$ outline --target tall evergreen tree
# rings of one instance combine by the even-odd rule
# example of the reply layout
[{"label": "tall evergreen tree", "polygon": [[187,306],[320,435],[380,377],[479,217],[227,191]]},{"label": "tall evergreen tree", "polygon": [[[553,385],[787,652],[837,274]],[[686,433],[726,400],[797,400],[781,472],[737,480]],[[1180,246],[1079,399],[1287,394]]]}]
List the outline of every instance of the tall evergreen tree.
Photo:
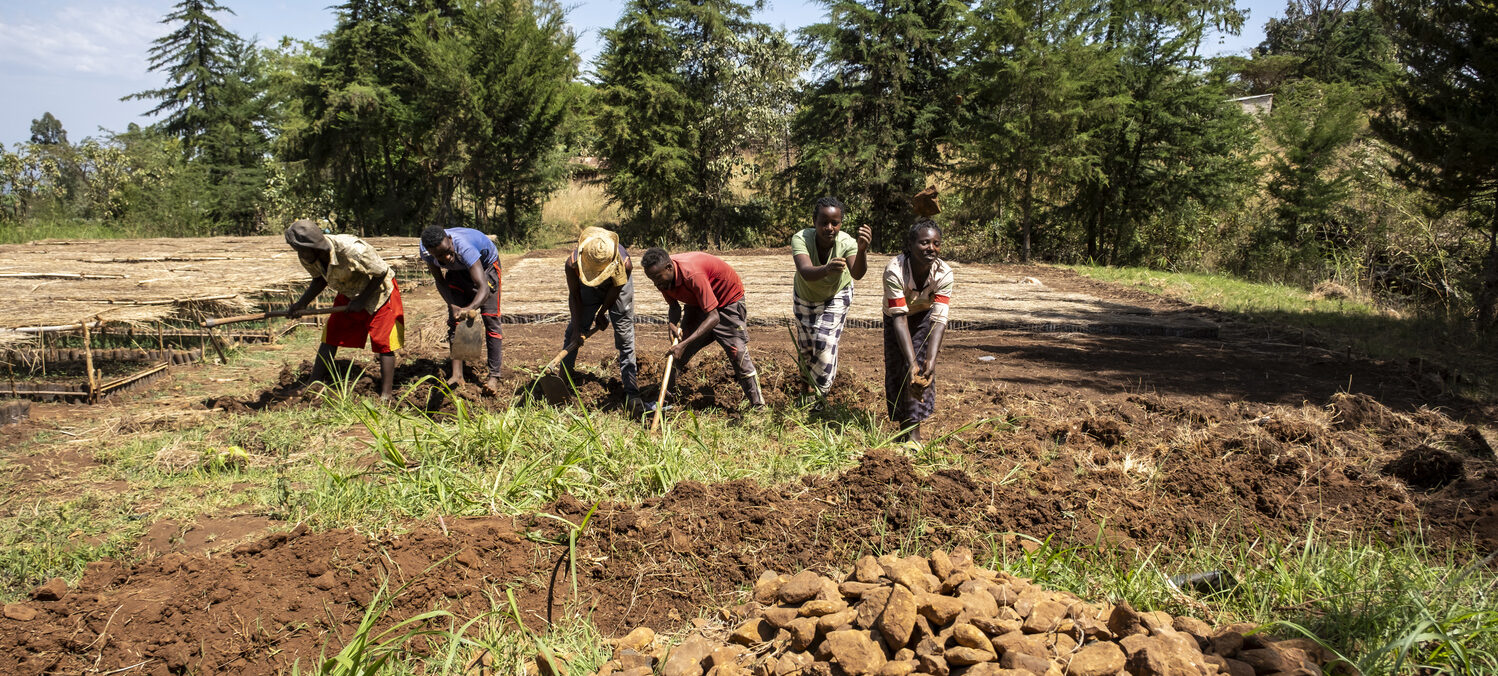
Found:
[{"label": "tall evergreen tree", "polygon": [[1397,56],[1404,69],[1391,89],[1390,106],[1373,119],[1373,129],[1396,148],[1397,178],[1435,194],[1444,211],[1463,210],[1473,228],[1482,233],[1488,244],[1476,293],[1479,329],[1490,330],[1498,297],[1498,161],[1498,57],[1498,4],[1474,2],[1450,2],[1443,0],[1380,0],[1377,10],[1390,28]]},{"label": "tall evergreen tree", "polygon": [[1360,0],[1287,0],[1284,17],[1270,19],[1265,25],[1265,39],[1255,51],[1257,57],[1288,57],[1293,65],[1289,74],[1295,78],[1309,78],[1324,82],[1343,82],[1363,86],[1378,86],[1392,76],[1392,46],[1382,22],[1370,6]]},{"label": "tall evergreen tree", "polygon": [[1308,243],[1315,227],[1327,231],[1334,229],[1337,208],[1350,192],[1351,169],[1336,167],[1342,149],[1356,138],[1364,126],[1364,105],[1355,88],[1346,84],[1325,84],[1303,79],[1276,95],[1273,111],[1264,121],[1266,132],[1280,151],[1271,156],[1267,192],[1277,202],[1274,208],[1278,239],[1291,247],[1300,247]]},{"label": "tall evergreen tree", "polygon": [[30,142],[39,145],[64,145],[68,144],[67,133],[60,121],[49,112],[45,112],[41,118],[32,120],[30,127]]},{"label": "tall evergreen tree", "polygon": [[835,194],[847,203],[854,218],[874,226],[876,240],[885,250],[897,247],[914,215],[908,199],[924,187],[929,176],[945,167],[939,148],[950,132],[957,101],[952,69],[963,35],[965,4],[956,0],[826,0],[828,21],[804,28],[804,35],[818,51],[817,78],[802,101],[793,132],[801,152],[793,174],[797,191],[805,204],[822,194]]},{"label": "tall evergreen tree", "polygon": [[599,147],[607,162],[605,173],[611,198],[633,216],[628,226],[640,238],[663,240],[681,236],[680,227],[691,222],[703,243],[723,220],[733,168],[750,142],[744,131],[752,114],[747,108],[756,97],[745,92],[766,86],[765,71],[756,69],[750,45],[767,38],[768,28],[750,21],[751,7],[732,0],[632,0],[617,25],[604,33],[605,47],[599,59],[597,92]]},{"label": "tall evergreen tree", "polygon": [[419,144],[434,175],[442,176],[440,209],[450,212],[460,209],[453,197],[460,186],[473,209],[473,222],[483,226],[490,219],[490,206],[497,203],[505,215],[500,235],[510,239],[522,238],[524,222],[537,218],[542,200],[566,178],[563,136],[570,128],[577,69],[574,40],[558,7],[515,0],[460,0],[441,29],[413,38],[413,54],[420,82],[418,105],[432,122],[421,134]]},{"label": "tall evergreen tree", "polygon": [[167,86],[128,95],[121,100],[156,100],[158,104],[144,115],[151,116],[166,115],[161,124],[164,130],[186,141],[185,151],[194,152],[198,140],[211,126],[218,111],[217,93],[231,73],[232,66],[227,56],[230,46],[239,39],[219,23],[213,13],[232,11],[213,0],[181,0],[160,23],[177,26],[171,33],[155,40],[149,54],[149,71],[166,73]]},{"label": "tall evergreen tree", "polygon": [[1070,200],[1075,184],[1096,164],[1089,145],[1091,129],[1084,127],[1103,65],[1097,43],[1101,25],[1093,4],[1085,0],[985,0],[975,8],[970,20],[974,28],[964,49],[960,76],[965,101],[961,110],[957,173],[973,197],[991,206],[987,211],[996,222],[1009,209],[1019,212],[1021,261],[1029,262],[1038,201],[1053,206]]},{"label": "tall evergreen tree", "polygon": [[[1106,5],[1106,27],[1102,43],[1109,70],[1092,96],[1103,104],[1091,122],[1099,170],[1084,181],[1077,201],[1072,205],[1084,227],[1086,257],[1111,263],[1138,262],[1148,253],[1138,235],[1143,227],[1163,223],[1191,210],[1225,211],[1244,197],[1253,173],[1248,156],[1254,140],[1247,116],[1228,100],[1220,84],[1215,84],[1200,74],[1200,44],[1210,28],[1235,30],[1242,21],[1230,0],[1194,0],[1178,3],[1159,0],[1110,0]],[[1178,232],[1163,239],[1186,237]]]}]

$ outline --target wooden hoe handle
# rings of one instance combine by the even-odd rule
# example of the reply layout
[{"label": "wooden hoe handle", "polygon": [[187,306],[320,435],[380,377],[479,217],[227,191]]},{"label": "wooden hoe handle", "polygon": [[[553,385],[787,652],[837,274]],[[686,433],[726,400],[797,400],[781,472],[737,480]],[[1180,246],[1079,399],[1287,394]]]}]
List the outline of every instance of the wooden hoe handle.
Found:
[{"label": "wooden hoe handle", "polygon": [[[668,359],[666,365],[650,430],[655,431],[659,426],[662,417],[664,401],[674,362],[674,354],[668,355]],[[673,339],[673,347],[679,344],[679,340]]]},{"label": "wooden hoe handle", "polygon": [[[281,310],[218,318],[211,318],[203,321],[203,325],[207,328],[248,321],[264,320],[274,317],[288,317],[287,311]],[[302,311],[300,316],[329,314],[347,311],[348,306],[335,306],[333,307],[307,309]]]}]

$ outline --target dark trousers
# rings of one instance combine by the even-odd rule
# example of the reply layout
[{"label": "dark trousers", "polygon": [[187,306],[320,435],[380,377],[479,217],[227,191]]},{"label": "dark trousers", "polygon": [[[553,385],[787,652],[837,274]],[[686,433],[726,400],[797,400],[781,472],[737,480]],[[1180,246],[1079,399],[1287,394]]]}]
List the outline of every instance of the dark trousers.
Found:
[{"label": "dark trousers", "polygon": [[[502,366],[502,328],[498,297],[501,289],[501,282],[499,266],[497,262],[485,271],[485,281],[490,293],[480,309],[486,332],[487,371],[490,377],[499,377]],[[456,305],[463,306],[471,302],[477,292],[468,270],[445,270],[444,278]],[[448,337],[451,341],[456,325],[456,318],[448,316]]]},{"label": "dark trousers", "polygon": [[[718,308],[720,320],[713,332],[713,339],[722,347],[734,370],[736,378],[741,379],[756,375],[756,369],[749,355],[747,347],[748,335],[746,306],[741,300]],[[691,335],[705,319],[705,314],[699,307],[685,306],[683,313],[681,327],[683,335]],[[706,342],[684,349],[680,362],[683,368],[699,350],[706,346]]]},{"label": "dark trousers", "polygon": [[[633,292],[632,279],[621,289],[617,299],[607,311],[612,327],[623,389],[627,395],[639,395],[637,382],[638,370],[635,351]],[[579,323],[584,331],[591,327],[611,287],[607,286],[590,287],[584,285],[580,287],[581,303],[581,314],[570,321],[564,336],[563,349],[570,345],[576,336]],[[563,366],[569,373],[575,369],[577,353],[573,352],[563,359]]]}]

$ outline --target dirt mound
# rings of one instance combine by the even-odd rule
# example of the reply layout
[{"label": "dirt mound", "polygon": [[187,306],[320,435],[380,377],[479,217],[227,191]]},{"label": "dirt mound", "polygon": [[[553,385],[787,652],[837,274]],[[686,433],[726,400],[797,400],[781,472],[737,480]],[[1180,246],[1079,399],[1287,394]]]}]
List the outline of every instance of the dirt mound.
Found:
[{"label": "dirt mound", "polygon": [[1461,458],[1454,454],[1428,445],[1422,445],[1408,451],[1383,466],[1382,471],[1387,475],[1396,477],[1413,487],[1420,489],[1431,490],[1445,486],[1462,478],[1464,473],[1464,464]]},{"label": "dirt mound", "polygon": [[716,675],[843,674],[850,676],[903,676],[914,673],[944,675],[960,670],[971,676],[1065,673],[1075,676],[1110,676],[1125,672],[1138,676],[1210,676],[1216,674],[1322,673],[1333,659],[1310,640],[1278,641],[1243,623],[1214,629],[1201,620],[1158,612],[1139,613],[1127,604],[1089,603],[1070,593],[1045,591],[1024,578],[975,566],[972,551],[960,547],[950,553],[938,549],[929,557],[865,556],[836,580],[805,570],[789,577],[767,570],[755,582],[752,601],[720,613],[733,624],[699,630],[668,651],[652,629],[638,628],[616,642],[612,659],[601,668],[597,676],[665,674],[684,676]]},{"label": "dirt mound", "polygon": [[[1494,498],[1498,475],[1471,475],[1417,502],[1399,485],[1374,472],[1357,477],[1308,466],[1287,470],[1254,457],[1223,463],[1188,458],[1142,491],[1127,470],[1136,425],[1120,425],[1121,444],[1111,449],[1084,433],[1078,443],[1096,444],[1099,468],[1079,475],[1075,467],[1033,467],[1029,491],[1008,490],[999,477],[948,470],[922,476],[905,456],[871,450],[858,466],[836,477],[807,477],[795,483],[767,487],[746,480],[710,485],[682,481],[665,495],[636,504],[602,503],[580,542],[578,588],[594,622],[609,636],[637,626],[676,626],[705,606],[726,603],[733,589],[754,583],[762,570],[833,569],[872,551],[976,546],[1014,532],[1076,544],[1125,547],[1160,544],[1158,559],[1187,546],[1197,525],[1225,523],[1225,533],[1292,538],[1312,522],[1357,532],[1394,528],[1451,492]],[[538,515],[518,519],[478,518],[417,525],[408,535],[372,539],[351,529],[307,534],[304,528],[241,545],[228,554],[204,557],[172,553],[128,567],[109,561],[92,564],[77,588],[55,600],[34,600],[23,605],[37,614],[32,620],[0,619],[0,673],[77,672],[93,668],[116,669],[147,661],[140,673],[274,673],[350,635],[382,578],[403,589],[382,625],[435,608],[449,608],[463,617],[489,610],[488,585],[513,585],[527,619],[539,622],[555,609],[546,584],[565,549],[536,543],[566,540],[558,521]],[[1492,510],[1436,525],[1434,533],[1497,542]],[[565,496],[545,511],[578,521],[590,506]],[[1115,412],[1096,406],[1096,414],[1116,420],[1145,415],[1143,408],[1131,403]]]}]

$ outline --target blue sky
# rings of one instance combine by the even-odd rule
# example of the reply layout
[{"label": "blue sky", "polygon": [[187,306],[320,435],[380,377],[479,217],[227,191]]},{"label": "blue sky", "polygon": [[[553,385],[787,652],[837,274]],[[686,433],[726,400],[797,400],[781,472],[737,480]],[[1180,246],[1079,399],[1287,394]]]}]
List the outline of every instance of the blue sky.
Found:
[{"label": "blue sky", "polygon": [[[147,101],[118,101],[124,95],[163,85],[163,78],[147,71],[146,54],[152,41],[169,30],[158,22],[171,8],[175,0],[0,0],[0,142],[7,146],[29,138],[30,121],[49,111],[63,122],[71,141],[98,135],[100,127],[121,132],[131,122],[150,123],[140,115],[151,107]],[[337,0],[219,0],[237,14],[220,16],[221,22],[242,36],[258,36],[263,44],[274,44],[282,35],[311,40],[332,28],[335,14],[326,8]],[[568,17],[578,35],[578,49],[586,62],[598,52],[599,29],[615,24],[623,4],[617,0],[573,0]],[[1283,12],[1284,0],[1239,0],[1250,16],[1242,36],[1222,36],[1213,49],[1216,53],[1242,52],[1261,41],[1264,21]],[[821,20],[824,15],[821,4],[808,0],[767,0],[759,20],[793,29]]]}]

